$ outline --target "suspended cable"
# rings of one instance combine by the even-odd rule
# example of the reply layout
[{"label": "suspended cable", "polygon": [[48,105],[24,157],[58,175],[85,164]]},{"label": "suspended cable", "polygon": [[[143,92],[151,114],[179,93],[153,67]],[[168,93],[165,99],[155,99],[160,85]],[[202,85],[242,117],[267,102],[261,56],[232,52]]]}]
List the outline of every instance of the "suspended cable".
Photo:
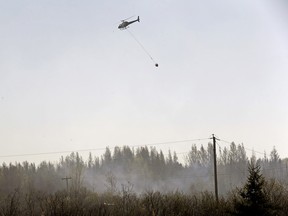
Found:
[{"label": "suspended cable", "polygon": [[[251,149],[244,147],[244,149],[252,152],[260,154],[265,155],[265,153],[258,151],[257,151],[253,149]],[[229,144],[233,143],[234,142],[227,141],[222,139],[218,139],[219,141]]]},{"label": "suspended cable", "polygon": [[[0,158],[13,157],[31,156],[44,155],[58,154],[76,152],[102,151],[106,149],[107,148],[112,149],[116,147],[116,146],[112,147],[99,148],[91,149],[85,149],[71,150],[59,151],[49,152],[31,153],[22,154],[8,155],[0,155]],[[163,142],[153,143],[142,144],[127,146],[131,148],[135,147],[148,146],[162,145],[173,144],[188,142],[192,142],[206,140],[210,139],[208,138],[204,138],[202,139],[194,139],[180,140]]]},{"label": "suspended cable", "polygon": [[156,64],[156,62],[150,54],[140,42],[134,35],[131,31],[128,30],[130,29],[126,29],[134,40],[138,43],[143,50],[150,58],[157,68],[159,66],[157,62]]}]

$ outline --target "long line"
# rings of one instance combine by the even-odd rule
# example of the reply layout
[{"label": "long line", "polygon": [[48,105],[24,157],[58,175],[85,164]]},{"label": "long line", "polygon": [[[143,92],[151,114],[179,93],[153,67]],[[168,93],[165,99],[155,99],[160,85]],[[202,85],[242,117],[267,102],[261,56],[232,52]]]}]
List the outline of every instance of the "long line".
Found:
[{"label": "long line", "polygon": [[140,42],[134,35],[134,33],[133,35],[131,31],[128,30],[130,29],[126,29],[133,38],[140,46],[144,51],[150,58],[155,64],[156,62],[155,61],[149,53],[145,48]]}]

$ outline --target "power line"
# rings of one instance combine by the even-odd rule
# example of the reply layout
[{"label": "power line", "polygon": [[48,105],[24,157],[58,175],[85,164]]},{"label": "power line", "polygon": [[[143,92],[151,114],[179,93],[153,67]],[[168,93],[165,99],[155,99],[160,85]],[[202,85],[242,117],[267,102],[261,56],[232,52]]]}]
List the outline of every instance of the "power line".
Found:
[{"label": "power line", "polygon": [[[244,149],[252,152],[264,155],[265,154],[259,151],[257,151],[253,149],[251,149],[244,147]],[[225,143],[230,144],[234,142],[231,142],[221,139],[218,140],[221,141]]]},{"label": "power line", "polygon": [[[111,150],[119,146],[108,147],[110,146],[101,148],[81,149],[71,150],[58,151],[46,152],[30,153],[18,154],[4,155],[0,155],[0,158],[16,157],[33,156],[47,155],[64,154],[74,152],[86,152],[103,151],[107,149],[105,148],[109,148]],[[125,146],[132,148],[136,147],[153,146],[164,145],[181,143],[190,142],[202,141],[206,140],[210,140],[212,138],[199,138],[197,139],[190,139],[180,140],[161,142],[152,143],[148,143],[133,145],[124,145],[119,148],[123,148]],[[245,150],[247,150],[260,154],[265,155],[262,152],[247,148],[244,147]],[[231,144],[232,142],[222,139],[220,139],[215,136],[218,140],[219,141],[223,143]],[[190,152],[180,152],[178,153],[174,151],[177,155],[181,155],[189,153]],[[218,147],[221,149],[221,147],[217,142]],[[169,154],[165,154],[163,155],[167,155]]]},{"label": "power line", "polygon": [[[113,147],[98,148],[92,149],[86,149],[70,150],[60,151],[48,152],[30,153],[23,154],[5,155],[0,155],[0,158],[15,157],[29,156],[48,155],[59,154],[75,152],[81,152],[102,151],[106,149],[107,148],[112,149],[118,146],[115,146]],[[142,144],[134,145],[125,145],[128,147],[132,148],[136,147],[149,146],[163,145],[172,144],[182,143],[189,142],[193,142],[198,141],[207,140],[210,138],[204,138],[200,139],[192,139],[180,140],[163,142],[151,143]]]}]

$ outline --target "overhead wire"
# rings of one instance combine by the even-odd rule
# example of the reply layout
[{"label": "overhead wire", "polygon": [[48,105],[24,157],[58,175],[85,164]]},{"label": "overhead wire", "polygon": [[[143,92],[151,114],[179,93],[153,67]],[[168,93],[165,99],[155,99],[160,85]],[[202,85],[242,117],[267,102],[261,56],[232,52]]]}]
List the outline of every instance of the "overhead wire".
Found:
[{"label": "overhead wire", "polygon": [[[87,149],[69,150],[59,151],[47,152],[29,153],[22,154],[6,155],[0,155],[0,158],[15,157],[30,156],[45,155],[58,154],[76,152],[102,151],[106,149],[107,148],[112,149],[118,146],[111,147],[107,146],[109,147],[91,149]],[[123,145],[132,148],[136,147],[149,146],[165,145],[172,144],[189,142],[193,142],[198,141],[207,140],[210,138],[203,138],[199,139],[190,139],[180,140],[161,142],[151,143],[132,145]]]},{"label": "overhead wire", "polygon": [[[60,151],[44,152],[32,153],[18,154],[4,155],[0,155],[0,158],[16,157],[33,156],[47,155],[60,154],[76,152],[86,152],[103,151],[107,148],[111,150],[116,147],[118,147],[117,145],[112,147],[96,148],[84,149],[68,150]],[[212,138],[202,138],[198,139],[188,139],[171,141],[161,142],[152,143],[148,143],[133,145],[124,145],[121,147],[119,148],[123,148],[125,146],[132,148],[137,147],[153,146],[164,145],[181,143],[190,142],[201,141],[205,140],[209,140]],[[229,144],[233,143],[222,139],[216,138],[219,140],[217,141],[223,142]],[[176,153],[176,155],[181,155],[190,153],[188,152],[180,152],[178,153],[174,151],[173,154]],[[249,150],[260,154],[264,154],[263,153],[246,148],[243,149]],[[216,142],[219,148],[221,149],[221,146]],[[163,155],[167,155],[169,154],[165,154]]]},{"label": "overhead wire", "polygon": [[[258,151],[257,151],[253,149],[251,149],[244,147],[244,149],[258,154],[264,155],[265,153]],[[217,138],[219,142],[220,141],[221,141],[228,144],[234,143],[232,141],[228,141],[221,139]]]}]

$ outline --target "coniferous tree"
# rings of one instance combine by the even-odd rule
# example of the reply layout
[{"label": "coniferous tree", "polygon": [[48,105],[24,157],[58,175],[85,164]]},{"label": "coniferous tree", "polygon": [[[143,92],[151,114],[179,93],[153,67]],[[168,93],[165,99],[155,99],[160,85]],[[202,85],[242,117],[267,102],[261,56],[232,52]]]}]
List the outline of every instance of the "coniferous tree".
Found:
[{"label": "coniferous tree", "polygon": [[260,166],[253,161],[251,161],[248,165],[249,177],[248,175],[247,181],[243,188],[238,191],[238,196],[235,200],[235,215],[245,215],[262,216],[271,215],[271,206],[269,203],[268,197],[267,196],[264,192],[265,179],[260,172]]}]

